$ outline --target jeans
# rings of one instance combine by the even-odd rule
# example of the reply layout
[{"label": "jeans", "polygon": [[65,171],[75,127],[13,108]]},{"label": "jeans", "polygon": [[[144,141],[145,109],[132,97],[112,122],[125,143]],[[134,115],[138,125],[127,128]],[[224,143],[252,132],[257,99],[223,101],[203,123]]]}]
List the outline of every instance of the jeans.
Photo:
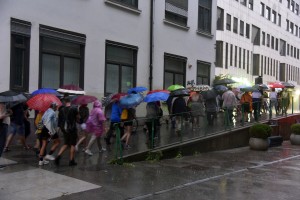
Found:
[{"label": "jeans", "polygon": [[1,156],[5,146],[6,140],[6,136],[8,128],[8,125],[7,124],[3,124],[3,122],[0,126],[0,158]]}]

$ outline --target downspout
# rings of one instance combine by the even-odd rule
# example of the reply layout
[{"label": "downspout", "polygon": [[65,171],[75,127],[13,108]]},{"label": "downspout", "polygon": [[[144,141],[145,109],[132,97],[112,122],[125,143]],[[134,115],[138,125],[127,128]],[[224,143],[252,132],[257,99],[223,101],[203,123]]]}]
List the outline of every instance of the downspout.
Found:
[{"label": "downspout", "polygon": [[150,53],[149,57],[150,55],[149,72],[149,90],[152,90],[153,74],[153,45],[154,47],[153,40],[153,26],[154,20],[153,22],[154,7],[153,9],[154,5],[154,0],[151,0],[150,13]]}]

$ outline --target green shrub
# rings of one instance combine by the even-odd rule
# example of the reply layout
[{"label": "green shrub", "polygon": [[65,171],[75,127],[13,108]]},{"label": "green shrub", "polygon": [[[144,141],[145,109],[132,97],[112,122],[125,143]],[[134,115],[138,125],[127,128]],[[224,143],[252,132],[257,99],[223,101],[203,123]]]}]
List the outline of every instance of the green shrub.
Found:
[{"label": "green shrub", "polygon": [[271,136],[272,130],[272,129],[269,125],[265,124],[256,124],[249,128],[250,137],[257,138],[266,139]]},{"label": "green shrub", "polygon": [[300,135],[300,124],[295,124],[291,125],[291,132],[297,135]]}]

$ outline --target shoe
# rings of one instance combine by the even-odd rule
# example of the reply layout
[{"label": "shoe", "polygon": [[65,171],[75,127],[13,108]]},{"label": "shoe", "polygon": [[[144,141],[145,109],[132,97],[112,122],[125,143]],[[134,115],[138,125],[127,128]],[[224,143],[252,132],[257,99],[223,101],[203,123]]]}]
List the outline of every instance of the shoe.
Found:
[{"label": "shoe", "polygon": [[58,156],[57,156],[54,161],[55,165],[58,166],[59,166],[60,162],[60,158],[62,157]]},{"label": "shoe", "polygon": [[75,151],[78,152],[78,150],[79,150],[77,145],[75,145]]},{"label": "shoe", "polygon": [[82,152],[85,152],[87,150],[84,148],[83,147]]},{"label": "shoe", "polygon": [[70,160],[72,161],[69,161],[69,166],[76,166],[77,164],[74,160]]},{"label": "shoe", "polygon": [[90,156],[94,155],[93,154],[88,148],[86,151],[85,149],[85,153],[89,155]]},{"label": "shoe", "polygon": [[43,161],[39,161],[38,165],[39,163],[39,166],[41,166],[49,164],[49,161],[45,160],[41,160]]},{"label": "shoe", "polygon": [[3,165],[0,165],[0,170],[6,169],[4,168],[7,166]]},{"label": "shoe", "polygon": [[132,147],[129,145],[125,145],[124,149],[130,149]]},{"label": "shoe", "polygon": [[101,148],[103,149],[99,150],[99,153],[106,151],[107,151],[107,149],[103,147]]},{"label": "shoe", "polygon": [[3,150],[3,152],[7,152],[11,150],[7,147],[6,146]]},{"label": "shoe", "polygon": [[55,157],[52,155],[47,154],[45,157],[46,160],[51,160],[51,161],[55,160]]}]

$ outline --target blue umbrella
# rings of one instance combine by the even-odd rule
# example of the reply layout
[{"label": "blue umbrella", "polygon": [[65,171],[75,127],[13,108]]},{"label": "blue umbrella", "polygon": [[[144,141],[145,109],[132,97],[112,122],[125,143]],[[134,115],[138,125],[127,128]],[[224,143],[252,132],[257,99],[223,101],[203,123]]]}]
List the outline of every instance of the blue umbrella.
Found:
[{"label": "blue umbrella", "polygon": [[32,91],[32,96],[34,96],[38,94],[52,94],[56,96],[60,96],[60,92],[59,94],[56,90],[49,88],[43,88],[36,90],[33,92]]},{"label": "blue umbrella", "polygon": [[144,102],[149,102],[162,101],[166,101],[170,95],[168,93],[162,92],[157,92],[149,94],[144,98]]},{"label": "blue umbrella", "polygon": [[138,93],[148,90],[146,89],[148,88],[144,87],[139,86],[139,87],[130,88],[128,91],[128,94],[134,93]]},{"label": "blue umbrella", "polygon": [[120,99],[120,106],[123,108],[131,108],[136,106],[140,104],[143,100],[143,95],[139,94],[128,94],[130,95],[124,96],[124,97]]},{"label": "blue umbrella", "polygon": [[217,90],[219,92],[224,92],[228,90],[229,89],[225,86],[223,85],[218,85],[214,86],[215,90]]}]

